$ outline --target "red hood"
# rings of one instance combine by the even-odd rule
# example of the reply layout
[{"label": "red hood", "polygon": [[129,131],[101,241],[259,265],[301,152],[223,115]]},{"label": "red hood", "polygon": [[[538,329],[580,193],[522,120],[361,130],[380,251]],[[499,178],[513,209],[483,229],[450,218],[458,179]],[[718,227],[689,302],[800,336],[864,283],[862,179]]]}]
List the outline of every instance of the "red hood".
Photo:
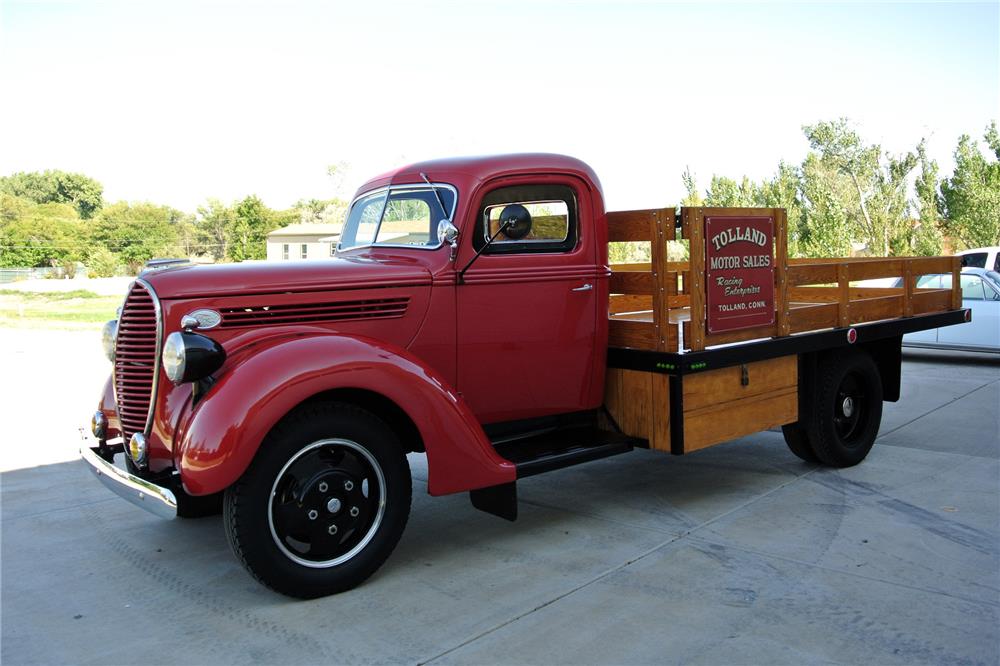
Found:
[{"label": "red hood", "polygon": [[140,276],[151,285],[159,298],[170,299],[289,292],[318,291],[393,286],[431,285],[431,273],[419,264],[397,260],[379,260],[361,257],[350,257],[310,261],[254,262],[200,266],[188,265],[150,271]]}]

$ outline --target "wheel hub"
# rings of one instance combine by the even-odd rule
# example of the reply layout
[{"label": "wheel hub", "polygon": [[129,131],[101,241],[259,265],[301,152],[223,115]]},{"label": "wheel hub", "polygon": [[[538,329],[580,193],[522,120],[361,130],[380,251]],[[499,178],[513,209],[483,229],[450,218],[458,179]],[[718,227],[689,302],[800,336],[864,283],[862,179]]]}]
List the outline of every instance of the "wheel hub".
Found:
[{"label": "wheel hub", "polygon": [[291,559],[307,566],[318,567],[334,566],[350,558],[372,538],[382,519],[385,499],[385,483],[381,470],[371,455],[355,443],[347,440],[324,440],[302,450],[287,463],[274,482],[269,510],[272,535],[279,548]]},{"label": "wheel hub", "polygon": [[854,402],[852,397],[848,396],[843,399],[842,406],[842,411],[845,417],[849,418],[853,415],[854,411]]}]

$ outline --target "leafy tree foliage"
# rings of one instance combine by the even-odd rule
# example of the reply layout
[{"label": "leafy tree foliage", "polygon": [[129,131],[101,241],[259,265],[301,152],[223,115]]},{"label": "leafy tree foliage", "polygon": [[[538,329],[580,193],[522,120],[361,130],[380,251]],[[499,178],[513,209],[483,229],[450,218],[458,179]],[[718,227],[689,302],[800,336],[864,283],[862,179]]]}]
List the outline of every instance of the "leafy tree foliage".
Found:
[{"label": "leafy tree foliage", "polygon": [[68,204],[56,203],[36,204],[28,200],[7,194],[0,194],[0,267],[39,267],[69,264],[80,259],[85,246],[84,229],[74,207]]},{"label": "leafy tree foliage", "polygon": [[225,260],[228,253],[228,239],[227,230],[234,224],[235,214],[232,208],[228,207],[219,200],[214,198],[208,200],[206,205],[198,208],[198,219],[196,223],[198,243],[217,261]]},{"label": "leafy tree foliage", "polygon": [[[851,254],[854,241],[863,244],[872,255],[934,254],[940,251],[942,237],[936,213],[938,167],[927,155],[923,140],[913,152],[898,156],[887,153],[878,144],[866,144],[845,118],[803,127],[812,149],[799,168],[782,162],[775,176],[757,183],[745,177],[740,181],[714,175],[703,200],[698,194],[693,177],[688,170],[681,176],[687,193],[683,204],[729,207],[783,207],[788,211],[789,251],[793,256],[845,256]],[[909,184],[919,166],[915,185],[916,197],[911,201]]]},{"label": "leafy tree foliage", "polygon": [[176,254],[178,237],[175,221],[183,218],[183,214],[174,209],[146,202],[138,203],[117,202],[103,208],[94,221],[91,238],[99,245],[115,253],[133,274],[138,272],[146,261],[153,258]]},{"label": "leafy tree foliage", "polygon": [[43,172],[21,172],[5,177],[0,177],[0,192],[23,198],[38,204],[55,203],[70,204],[75,208],[80,218],[87,219],[93,217],[103,204],[103,186],[97,181],[82,174],[65,172],[56,170],[47,170]]},{"label": "leafy tree foliage", "polygon": [[960,137],[954,156],[956,164],[953,176],[942,183],[940,209],[946,220],[946,229],[963,248],[1000,245],[1000,135],[995,121],[987,128],[984,139],[994,159],[988,160],[980,151],[978,145],[967,134]]},{"label": "leafy tree foliage", "polygon": [[266,258],[266,234],[280,226],[284,220],[287,224],[287,217],[280,216],[270,209],[255,195],[251,195],[236,204],[233,210],[233,217],[226,230],[226,239],[228,246],[227,258],[236,261]]}]

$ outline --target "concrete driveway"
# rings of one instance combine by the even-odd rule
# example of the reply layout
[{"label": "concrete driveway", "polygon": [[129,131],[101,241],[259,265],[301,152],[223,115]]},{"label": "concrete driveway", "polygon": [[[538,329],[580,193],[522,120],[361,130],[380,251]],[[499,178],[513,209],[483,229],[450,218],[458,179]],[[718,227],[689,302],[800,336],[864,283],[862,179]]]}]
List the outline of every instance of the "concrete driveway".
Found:
[{"label": "concrete driveway", "polygon": [[431,498],[425,494],[426,465],[413,455],[414,503],[409,525],[394,555],[368,583],[349,593],[310,602],[287,600],[252,582],[228,551],[219,517],[165,523],[103,490],[74,456],[74,427],[89,418],[106,365],[94,334],[53,333],[42,336],[6,331],[0,333],[4,372],[4,422],[13,425],[2,442],[2,662],[9,664],[42,663],[643,663],[998,663],[1000,652],[1000,358],[907,352],[902,402],[887,405],[880,439],[865,464],[836,472],[803,464],[786,450],[779,432],[765,432],[682,458],[641,451],[520,482],[521,517],[514,525],[473,510],[466,496]]}]

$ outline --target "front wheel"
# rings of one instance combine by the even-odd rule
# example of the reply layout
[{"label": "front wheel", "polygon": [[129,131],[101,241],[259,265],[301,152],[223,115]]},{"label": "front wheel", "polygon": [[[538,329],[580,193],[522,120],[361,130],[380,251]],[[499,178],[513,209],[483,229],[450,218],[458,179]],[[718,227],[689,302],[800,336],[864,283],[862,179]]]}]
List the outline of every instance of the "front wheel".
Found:
[{"label": "front wheel", "polygon": [[866,457],[875,442],[881,422],[883,399],[881,379],[876,365],[870,355],[862,351],[854,349],[827,355],[819,363],[814,404],[807,435],[812,450],[820,462],[828,466],[841,468],[856,465]]},{"label": "front wheel", "polygon": [[319,403],[295,410],[267,436],[249,469],[225,494],[224,520],[230,545],[247,570],[265,585],[292,597],[313,598],[351,589],[371,576],[394,550],[408,519],[411,499],[411,475],[402,447],[392,429],[368,411],[344,403]]}]

